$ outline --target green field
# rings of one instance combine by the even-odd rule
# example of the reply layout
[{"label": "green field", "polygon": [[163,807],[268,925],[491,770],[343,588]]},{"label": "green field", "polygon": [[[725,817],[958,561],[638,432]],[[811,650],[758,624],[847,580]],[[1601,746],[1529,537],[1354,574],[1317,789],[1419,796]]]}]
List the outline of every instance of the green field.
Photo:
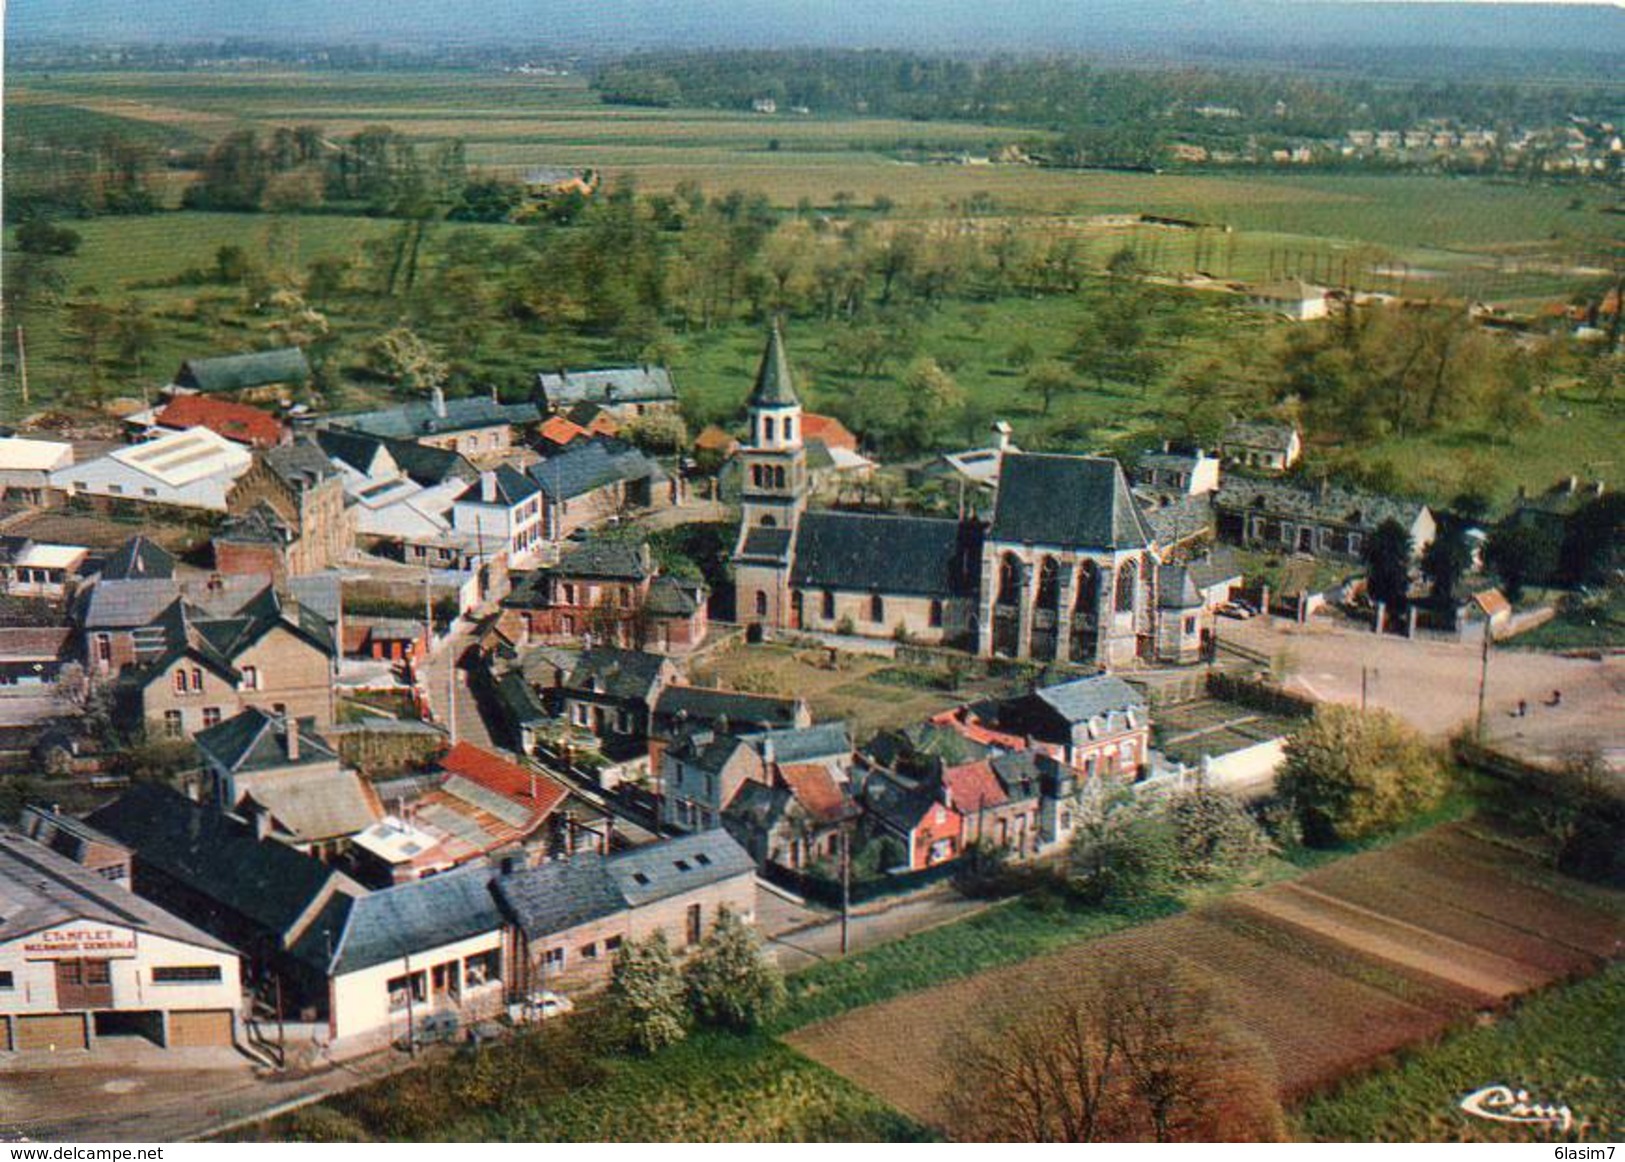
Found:
[{"label": "green field", "polygon": [[[1319,1141],[1561,1142],[1617,1140],[1625,1126],[1625,1045],[1625,964],[1616,964],[1592,979],[1530,999],[1509,1015],[1490,1024],[1452,1034],[1439,1044],[1406,1054],[1396,1064],[1304,1104],[1293,1116],[1297,1137]],[[1527,1091],[1534,1103],[1568,1105],[1577,1121],[1586,1124],[1566,1134],[1551,1129],[1504,1124],[1472,1118],[1457,1109],[1461,1098],[1483,1087],[1498,1084]]]}]

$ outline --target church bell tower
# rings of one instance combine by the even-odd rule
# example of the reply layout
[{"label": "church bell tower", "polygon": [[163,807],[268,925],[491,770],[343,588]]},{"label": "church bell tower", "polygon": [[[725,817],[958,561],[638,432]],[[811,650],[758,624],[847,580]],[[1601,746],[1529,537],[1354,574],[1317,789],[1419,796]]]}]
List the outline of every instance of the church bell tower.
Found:
[{"label": "church bell tower", "polygon": [[802,408],[794,387],[780,326],[774,321],[748,403],[750,432],[736,455],[741,481],[741,527],[734,554],[737,617],[741,622],[788,628],[791,624],[788,584],[796,530],[806,505],[809,485],[802,431]]}]

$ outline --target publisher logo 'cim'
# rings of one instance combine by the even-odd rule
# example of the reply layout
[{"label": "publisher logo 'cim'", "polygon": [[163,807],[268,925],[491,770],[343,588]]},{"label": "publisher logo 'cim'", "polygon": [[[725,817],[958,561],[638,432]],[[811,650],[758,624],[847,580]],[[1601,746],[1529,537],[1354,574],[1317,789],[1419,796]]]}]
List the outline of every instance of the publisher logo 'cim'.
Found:
[{"label": "publisher logo 'cim'", "polygon": [[1551,1127],[1567,1133],[1576,1122],[1569,1106],[1532,1101],[1527,1091],[1503,1085],[1492,1085],[1477,1090],[1465,1096],[1459,1103],[1459,1108],[1474,1117],[1502,1123]]}]

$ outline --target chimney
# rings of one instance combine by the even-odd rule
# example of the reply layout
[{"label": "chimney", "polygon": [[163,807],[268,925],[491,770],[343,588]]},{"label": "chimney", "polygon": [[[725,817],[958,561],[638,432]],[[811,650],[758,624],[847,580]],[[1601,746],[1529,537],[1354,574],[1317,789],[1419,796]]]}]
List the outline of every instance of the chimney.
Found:
[{"label": "chimney", "polygon": [[252,813],[252,821],[255,838],[262,841],[269,838],[272,826],[270,814],[265,808],[255,803]]},{"label": "chimney", "polygon": [[487,503],[494,503],[497,497],[496,478],[495,472],[490,470],[481,472],[481,499]]},{"label": "chimney", "polygon": [[760,744],[760,753],[764,766],[771,765],[775,762],[775,747],[771,738],[764,738]]},{"label": "chimney", "polygon": [[494,404],[500,404],[497,386],[493,382],[490,387],[490,391],[491,399]]},{"label": "chimney", "polygon": [[290,763],[297,762],[300,756],[300,729],[298,719],[290,713],[285,719],[286,727],[285,733],[287,758]]},{"label": "chimney", "polygon": [[432,389],[431,397],[434,414],[441,418],[445,418],[447,414],[445,399],[441,386],[437,384]]},{"label": "chimney", "polygon": [[1009,447],[1012,428],[1006,421],[997,421],[992,425],[995,447],[1002,452]]}]

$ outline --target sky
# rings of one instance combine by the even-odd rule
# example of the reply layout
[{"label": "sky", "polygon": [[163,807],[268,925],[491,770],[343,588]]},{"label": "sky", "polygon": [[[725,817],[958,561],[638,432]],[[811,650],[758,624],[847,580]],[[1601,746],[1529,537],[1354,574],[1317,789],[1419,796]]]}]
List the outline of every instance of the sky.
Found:
[{"label": "sky", "polygon": [[1156,46],[1161,41],[1380,45],[1395,44],[1506,48],[1577,48],[1625,54],[1625,3],[1590,0],[1556,6],[1552,0],[1437,0],[1397,3],[1392,0],[779,0],[10,0],[6,7],[6,35],[21,41],[36,37],[75,37],[103,42],[246,37],[331,42],[404,43],[426,41],[554,43],[567,48],[613,50],[666,45],[693,46],[827,45],[975,50]]}]

